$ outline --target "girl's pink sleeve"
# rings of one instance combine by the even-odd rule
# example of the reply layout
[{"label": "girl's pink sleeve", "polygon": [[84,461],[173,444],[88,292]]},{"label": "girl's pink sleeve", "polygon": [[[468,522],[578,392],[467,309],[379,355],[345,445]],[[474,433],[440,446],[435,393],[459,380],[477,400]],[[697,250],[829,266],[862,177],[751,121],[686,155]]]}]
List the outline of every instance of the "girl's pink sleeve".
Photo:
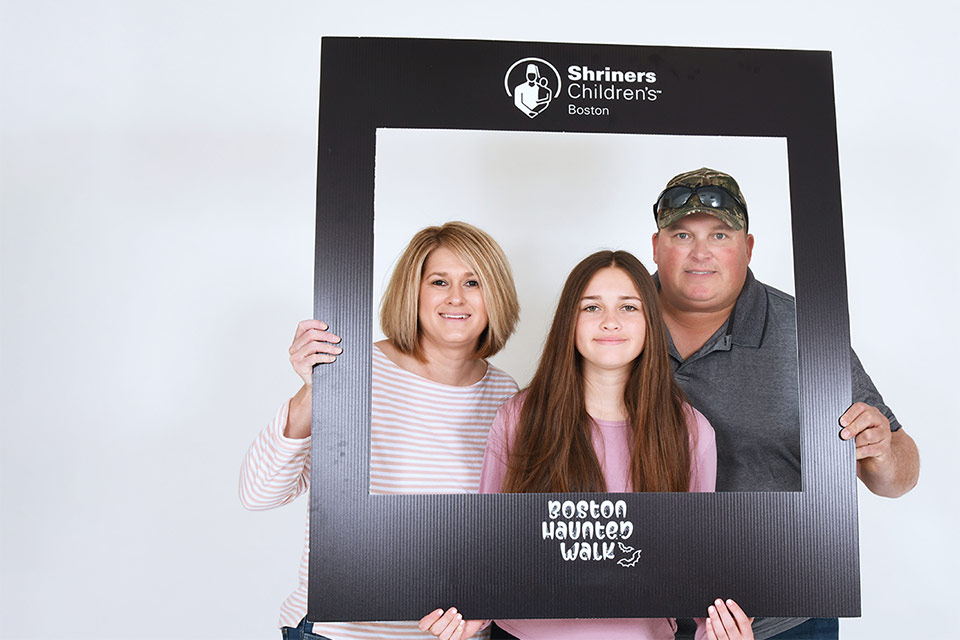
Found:
[{"label": "girl's pink sleeve", "polygon": [[519,413],[519,403],[516,395],[500,407],[497,412],[489,432],[481,470],[479,493],[500,493],[503,481],[506,474],[509,445],[512,439]]},{"label": "girl's pink sleeve", "polygon": [[695,636],[695,640],[707,640],[706,629],[706,618],[695,618],[696,626]]},{"label": "girl's pink sleeve", "polygon": [[691,477],[690,492],[714,492],[716,485],[717,463],[717,455],[715,433],[709,422],[698,410],[688,405],[688,422],[690,434],[691,456]]},{"label": "girl's pink sleeve", "polygon": [[[695,408],[688,406],[690,415],[691,449],[692,454],[691,483],[690,492],[714,492],[716,487],[717,455],[715,436],[715,432],[707,419]],[[696,625],[695,640],[706,640],[705,618],[695,618]]]}]

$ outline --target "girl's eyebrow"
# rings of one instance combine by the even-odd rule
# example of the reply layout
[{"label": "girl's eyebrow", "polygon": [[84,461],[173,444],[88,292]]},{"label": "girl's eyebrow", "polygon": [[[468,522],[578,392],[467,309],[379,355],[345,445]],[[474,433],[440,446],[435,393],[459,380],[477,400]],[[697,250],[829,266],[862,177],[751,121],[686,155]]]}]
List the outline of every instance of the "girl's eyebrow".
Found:
[{"label": "girl's eyebrow", "polygon": [[[643,301],[640,297],[631,295],[622,295],[617,298],[620,300],[635,300],[641,302]],[[580,300],[600,300],[602,296],[598,295],[593,295],[589,296],[583,296]]]}]

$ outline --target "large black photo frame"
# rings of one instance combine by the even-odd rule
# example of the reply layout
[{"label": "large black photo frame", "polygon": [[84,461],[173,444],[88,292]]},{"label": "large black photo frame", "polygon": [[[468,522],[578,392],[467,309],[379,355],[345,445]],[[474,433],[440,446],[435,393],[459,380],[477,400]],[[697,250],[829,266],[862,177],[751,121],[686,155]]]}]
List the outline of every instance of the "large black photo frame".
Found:
[{"label": "large black photo frame", "polygon": [[[853,443],[839,441],[837,419],[850,403],[848,320],[831,56],[828,52],[750,50],[414,39],[323,38],[318,163],[315,316],[328,322],[350,347],[334,366],[314,369],[309,599],[309,620],[413,620],[438,607],[455,605],[469,618],[592,617],[700,616],[706,603],[718,596],[735,597],[751,615],[856,616],[860,614],[856,487]],[[376,131],[385,128],[781,137],[787,141],[797,317],[803,488],[794,493],[439,495],[383,496],[369,494],[370,366]],[[629,547],[643,551],[637,563],[563,561],[556,540],[542,539],[542,523],[550,520],[550,506],[566,500],[617,504],[613,514],[601,513],[598,520],[630,523]],[[515,70],[528,64],[542,68],[552,100],[531,115],[510,95]],[[598,95],[585,100],[585,87]]]}]

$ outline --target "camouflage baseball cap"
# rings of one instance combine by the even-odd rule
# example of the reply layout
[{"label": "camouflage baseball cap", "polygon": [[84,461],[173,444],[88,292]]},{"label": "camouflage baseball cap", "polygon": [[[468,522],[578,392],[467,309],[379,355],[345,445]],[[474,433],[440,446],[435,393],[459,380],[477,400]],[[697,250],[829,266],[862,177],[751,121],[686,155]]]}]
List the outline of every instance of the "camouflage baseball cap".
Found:
[{"label": "camouflage baseball cap", "polygon": [[[670,180],[654,205],[654,214],[659,229],[666,228],[682,218],[693,213],[704,212],[716,217],[735,230],[747,229],[748,221],[745,201],[737,183],[731,175],[704,167],[699,169],[679,174]],[[704,186],[716,186],[721,188],[733,197],[728,206],[718,207],[705,206],[695,194],[690,196],[683,205],[676,208],[658,207],[662,197],[673,187],[687,187],[693,189]]]}]

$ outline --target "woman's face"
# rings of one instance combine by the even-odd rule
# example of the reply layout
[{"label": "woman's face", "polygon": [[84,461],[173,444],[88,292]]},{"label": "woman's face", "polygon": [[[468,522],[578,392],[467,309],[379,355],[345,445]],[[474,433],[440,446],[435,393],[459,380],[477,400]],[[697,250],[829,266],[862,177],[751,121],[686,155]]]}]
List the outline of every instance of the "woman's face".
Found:
[{"label": "woman's face", "polygon": [[579,303],[575,337],[576,348],[583,359],[586,373],[589,369],[614,371],[627,369],[643,350],[645,342],[646,322],[639,292],[630,277],[618,268],[608,267],[597,272],[590,280]]},{"label": "woman's face", "polygon": [[419,294],[419,328],[421,345],[426,349],[437,348],[466,347],[475,350],[479,337],[488,325],[488,319],[479,280],[473,269],[461,260],[455,253],[444,247],[438,247],[429,254],[425,263]]}]

